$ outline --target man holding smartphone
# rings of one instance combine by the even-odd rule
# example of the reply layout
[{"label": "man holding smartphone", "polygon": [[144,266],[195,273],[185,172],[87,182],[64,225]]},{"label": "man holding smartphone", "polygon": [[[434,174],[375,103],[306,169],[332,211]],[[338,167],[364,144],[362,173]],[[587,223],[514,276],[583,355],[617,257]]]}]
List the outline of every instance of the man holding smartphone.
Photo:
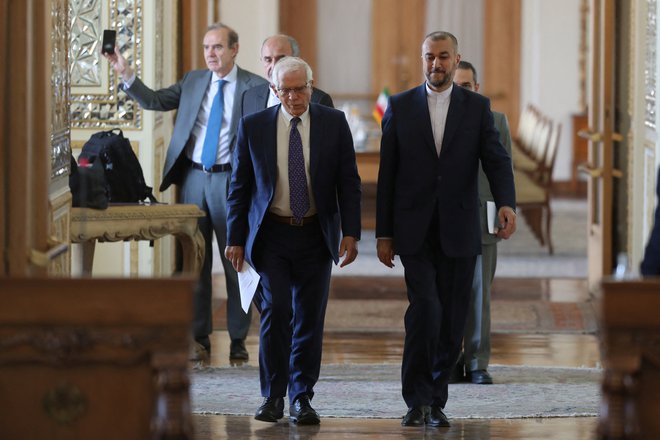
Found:
[{"label": "man holding smartphone", "polygon": [[[209,26],[203,40],[204,56],[208,69],[190,71],[178,82],[166,88],[154,91],[145,85],[135,74],[124,57],[117,52],[105,55],[112,67],[122,78],[124,91],[145,109],[161,111],[178,110],[173,133],[167,152],[160,191],[165,191],[172,183],[180,186],[180,202],[198,205],[207,215],[198,221],[206,243],[205,258],[198,285],[195,290],[193,328],[196,344],[190,360],[208,361],[211,347],[209,336],[212,332],[212,238],[215,233],[219,248],[224,251],[226,239],[226,199],[231,170],[231,158],[235,143],[242,93],[249,88],[268,83],[264,78],[240,68],[234,61],[239,51],[238,34],[232,29],[220,22]],[[221,252],[227,289],[227,325],[231,342],[229,359],[247,360],[249,356],[244,343],[249,327],[251,316],[242,311],[236,271]]]}]

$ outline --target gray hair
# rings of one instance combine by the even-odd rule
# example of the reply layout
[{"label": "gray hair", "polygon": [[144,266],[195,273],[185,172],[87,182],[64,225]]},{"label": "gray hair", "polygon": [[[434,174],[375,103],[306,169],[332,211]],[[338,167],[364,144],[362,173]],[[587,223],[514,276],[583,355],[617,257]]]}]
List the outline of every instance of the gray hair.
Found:
[{"label": "gray hair", "polygon": [[276,37],[282,37],[287,39],[290,45],[293,57],[299,57],[300,55],[300,47],[297,41],[292,37],[288,35],[284,34],[276,34],[278,35],[273,35],[268,37],[263,40],[261,47],[261,50],[268,40],[269,40]]},{"label": "gray hair", "polygon": [[271,76],[271,83],[275,85],[276,89],[280,87],[279,80],[280,74],[301,69],[304,69],[306,74],[307,82],[308,83],[313,80],[313,75],[312,70],[308,63],[298,57],[287,56],[283,58],[275,64]]},{"label": "gray hair", "polygon": [[238,35],[235,30],[228,26],[220,22],[216,22],[208,26],[206,32],[217,30],[224,29],[228,31],[228,44],[229,48],[233,48],[237,44],[239,39]]}]

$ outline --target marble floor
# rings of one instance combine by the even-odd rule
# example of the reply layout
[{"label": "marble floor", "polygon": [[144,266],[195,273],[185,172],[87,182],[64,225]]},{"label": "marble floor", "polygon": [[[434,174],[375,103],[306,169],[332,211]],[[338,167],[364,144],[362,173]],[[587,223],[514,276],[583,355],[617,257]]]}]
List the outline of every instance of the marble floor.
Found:
[{"label": "marble floor", "polygon": [[[260,422],[248,416],[207,416],[195,415],[194,420],[195,440],[225,439],[389,439],[478,439],[483,440],[528,439],[586,440],[595,438],[598,420],[594,417],[560,418],[456,420],[449,429],[402,428],[398,419],[357,419],[323,418],[319,427],[301,427],[288,423],[286,418],[275,424]],[[593,334],[585,334],[571,327],[570,331],[501,332],[493,333],[492,364],[579,367],[600,367],[600,357],[597,337]],[[323,363],[401,363],[403,334],[397,325],[402,316],[383,316],[392,320],[392,331],[372,331],[368,327],[345,329],[335,326],[325,331]],[[496,278],[493,288],[492,301],[541,301],[558,304],[590,302],[584,279]],[[350,277],[333,283],[330,301],[351,298],[351,308],[369,308],[373,301],[397,298],[401,288],[400,280],[385,280],[377,284],[379,293],[374,295],[373,280]],[[219,299],[215,310],[216,330],[212,336],[213,350],[209,366],[228,366],[229,339],[225,328],[223,299]],[[250,356],[249,365],[257,365],[258,351],[258,321],[255,315],[252,328],[246,342]]]}]

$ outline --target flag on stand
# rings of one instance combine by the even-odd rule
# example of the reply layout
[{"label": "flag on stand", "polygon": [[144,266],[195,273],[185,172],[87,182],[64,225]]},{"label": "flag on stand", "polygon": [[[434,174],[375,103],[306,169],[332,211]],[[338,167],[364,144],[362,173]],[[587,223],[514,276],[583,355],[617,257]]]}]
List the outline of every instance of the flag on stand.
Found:
[{"label": "flag on stand", "polygon": [[379,126],[380,126],[384,114],[387,108],[389,96],[390,96],[387,87],[385,87],[378,97],[373,110],[372,114]]}]

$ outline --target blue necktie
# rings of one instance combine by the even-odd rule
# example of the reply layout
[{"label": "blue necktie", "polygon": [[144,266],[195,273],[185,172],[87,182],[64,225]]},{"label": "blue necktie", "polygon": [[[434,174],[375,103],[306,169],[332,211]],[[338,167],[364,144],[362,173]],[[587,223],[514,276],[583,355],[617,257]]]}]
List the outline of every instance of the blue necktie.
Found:
[{"label": "blue necktie", "polygon": [[210,169],[216,162],[220,131],[222,123],[224,102],[223,87],[227,81],[223,79],[218,81],[218,90],[214,98],[211,108],[207,124],[207,129],[201,157],[202,164],[206,169]]},{"label": "blue necktie", "polygon": [[310,202],[308,190],[302,141],[296,125],[302,120],[296,117],[291,120],[291,126],[289,142],[288,172],[289,176],[290,198],[290,207],[294,218],[298,224],[310,208]]}]

